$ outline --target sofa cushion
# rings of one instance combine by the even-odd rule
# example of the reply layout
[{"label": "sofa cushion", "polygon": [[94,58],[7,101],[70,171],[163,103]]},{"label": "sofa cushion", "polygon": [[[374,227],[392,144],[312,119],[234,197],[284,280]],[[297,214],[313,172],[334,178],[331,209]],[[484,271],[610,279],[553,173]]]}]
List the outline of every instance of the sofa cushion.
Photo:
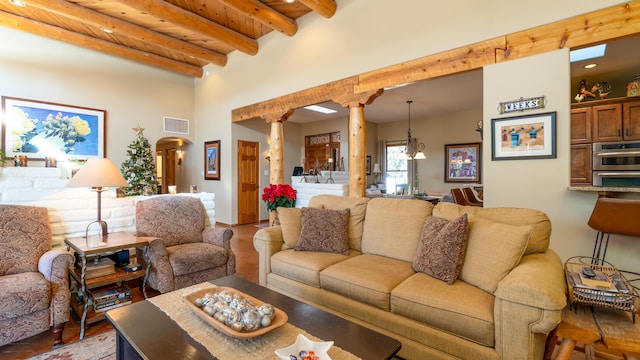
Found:
[{"label": "sofa cushion", "polygon": [[216,245],[205,243],[190,243],[167,247],[166,249],[173,272],[174,276],[179,276],[196,272],[210,269],[227,263],[227,253],[225,249]]},{"label": "sofa cushion", "polygon": [[335,210],[349,209],[350,211],[348,230],[348,234],[349,248],[360,251],[366,211],[369,199],[364,197],[352,197],[332,195],[316,195],[311,198],[309,202],[309,207],[320,208]]},{"label": "sofa cushion", "polygon": [[465,214],[460,217],[451,221],[434,217],[429,217],[425,222],[423,228],[420,242],[412,265],[415,271],[424,273],[449,284],[452,284],[459,274],[461,269],[465,251],[467,236],[467,215]]},{"label": "sofa cushion", "polygon": [[18,274],[8,275],[0,277],[0,321],[29,314],[49,308],[51,297],[50,283],[38,272],[24,272]]},{"label": "sofa cushion", "polygon": [[494,296],[480,289],[459,280],[450,285],[421,273],[416,273],[393,289],[391,295],[391,311],[453,334],[456,334],[486,346],[493,347],[495,342],[494,333]]},{"label": "sofa cushion", "polygon": [[309,251],[330,252],[348,255],[349,251],[347,233],[347,227],[349,219],[349,209],[339,210],[335,210],[308,208],[302,208],[301,213],[301,229],[300,238],[295,248],[296,251]]},{"label": "sofa cushion", "polygon": [[0,225],[0,255],[3,259],[0,263],[0,276],[11,274],[17,274],[23,272],[38,271],[38,261],[45,252],[51,249],[52,243],[52,231],[50,227],[47,208],[42,207],[13,205],[0,205],[0,217],[3,221]]},{"label": "sofa cushion", "polygon": [[374,255],[363,254],[345,260],[330,266],[320,272],[320,283],[322,288],[382,309],[386,311],[390,311],[390,293],[394,287],[415,273],[411,267],[411,263],[395,259]]},{"label": "sofa cushion", "polygon": [[517,226],[505,224],[470,215],[466,253],[459,278],[490,293],[495,291],[499,282],[518,264],[527,246],[532,230],[532,226]]},{"label": "sofa cushion", "polygon": [[352,249],[348,255],[325,252],[298,252],[291,249],[276,252],[271,258],[271,271],[276,274],[314,287],[320,287],[320,271],[334,264],[360,254]]},{"label": "sofa cushion", "polygon": [[412,263],[425,220],[432,213],[433,205],[426,201],[402,199],[376,198],[370,200],[367,209],[362,241],[362,253],[388,257]]},{"label": "sofa cushion", "polygon": [[433,216],[444,218],[450,220],[458,217],[464,213],[472,214],[478,216],[494,221],[511,225],[532,225],[532,232],[524,254],[543,253],[548,249],[550,240],[551,228],[551,223],[547,215],[543,212],[535,209],[502,207],[490,208],[485,208],[473,206],[463,206],[451,203],[441,202],[434,207]]},{"label": "sofa cushion", "polygon": [[301,230],[301,208],[293,208],[277,207],[278,220],[281,228],[284,243],[282,247],[283,250],[295,247],[299,239]]}]

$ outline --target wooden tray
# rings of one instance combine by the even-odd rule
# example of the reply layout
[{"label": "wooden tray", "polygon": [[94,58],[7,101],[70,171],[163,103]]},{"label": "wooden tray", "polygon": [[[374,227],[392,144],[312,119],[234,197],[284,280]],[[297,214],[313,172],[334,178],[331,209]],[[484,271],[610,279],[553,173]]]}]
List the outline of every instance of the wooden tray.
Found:
[{"label": "wooden tray", "polygon": [[205,293],[215,293],[226,289],[232,293],[240,294],[243,298],[252,300],[257,307],[264,303],[264,302],[251,296],[229,287],[217,287],[198,291],[184,297],[184,302],[200,317],[219,331],[234,338],[242,338],[244,339],[251,338],[265,334],[287,323],[289,317],[281,310],[274,307],[275,315],[270,326],[261,328],[251,332],[239,332],[232,329],[214,318],[208,314],[201,308],[194,304],[195,299],[204,297]]}]

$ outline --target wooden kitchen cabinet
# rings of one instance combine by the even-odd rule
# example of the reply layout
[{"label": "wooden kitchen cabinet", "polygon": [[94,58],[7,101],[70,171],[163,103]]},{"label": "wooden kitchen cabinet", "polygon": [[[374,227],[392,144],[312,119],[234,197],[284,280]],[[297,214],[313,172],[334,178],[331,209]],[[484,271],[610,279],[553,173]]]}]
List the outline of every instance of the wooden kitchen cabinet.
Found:
[{"label": "wooden kitchen cabinet", "polygon": [[576,144],[571,146],[571,185],[585,185],[592,186],[592,144]]},{"label": "wooden kitchen cabinet", "polygon": [[605,105],[593,106],[591,109],[592,124],[593,132],[593,142],[600,142],[617,141],[622,140],[622,104],[609,104]]},{"label": "wooden kitchen cabinet", "polygon": [[636,101],[634,102],[628,102],[623,104],[623,136],[625,140],[640,140],[640,101]]},{"label": "wooden kitchen cabinet", "polygon": [[571,133],[571,144],[579,144],[590,143],[592,142],[591,129],[591,121],[590,110],[592,109],[588,108],[582,108],[572,109],[570,117]]}]

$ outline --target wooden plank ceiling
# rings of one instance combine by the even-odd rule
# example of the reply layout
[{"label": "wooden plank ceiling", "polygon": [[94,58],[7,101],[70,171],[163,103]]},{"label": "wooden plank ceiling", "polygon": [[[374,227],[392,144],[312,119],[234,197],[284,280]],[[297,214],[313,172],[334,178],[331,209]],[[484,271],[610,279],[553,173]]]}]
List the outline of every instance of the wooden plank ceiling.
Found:
[{"label": "wooden plank ceiling", "polygon": [[227,55],[235,50],[254,56],[259,50],[258,39],[275,30],[286,36],[294,36],[298,28],[295,20],[313,11],[328,19],[335,14],[336,8],[335,0],[299,0],[289,3],[283,0],[105,0],[0,0],[0,25],[65,42],[194,77],[202,77],[204,65],[211,64],[224,67],[227,63]]}]

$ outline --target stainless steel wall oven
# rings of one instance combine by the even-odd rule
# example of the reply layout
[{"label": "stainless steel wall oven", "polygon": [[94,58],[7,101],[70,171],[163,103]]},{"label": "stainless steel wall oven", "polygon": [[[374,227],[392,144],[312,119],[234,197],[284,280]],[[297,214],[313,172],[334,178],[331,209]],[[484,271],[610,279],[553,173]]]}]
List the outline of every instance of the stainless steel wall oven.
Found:
[{"label": "stainless steel wall oven", "polygon": [[593,186],[618,186],[625,187],[629,186],[640,187],[640,141],[623,141],[619,142],[615,142],[593,143]]}]

